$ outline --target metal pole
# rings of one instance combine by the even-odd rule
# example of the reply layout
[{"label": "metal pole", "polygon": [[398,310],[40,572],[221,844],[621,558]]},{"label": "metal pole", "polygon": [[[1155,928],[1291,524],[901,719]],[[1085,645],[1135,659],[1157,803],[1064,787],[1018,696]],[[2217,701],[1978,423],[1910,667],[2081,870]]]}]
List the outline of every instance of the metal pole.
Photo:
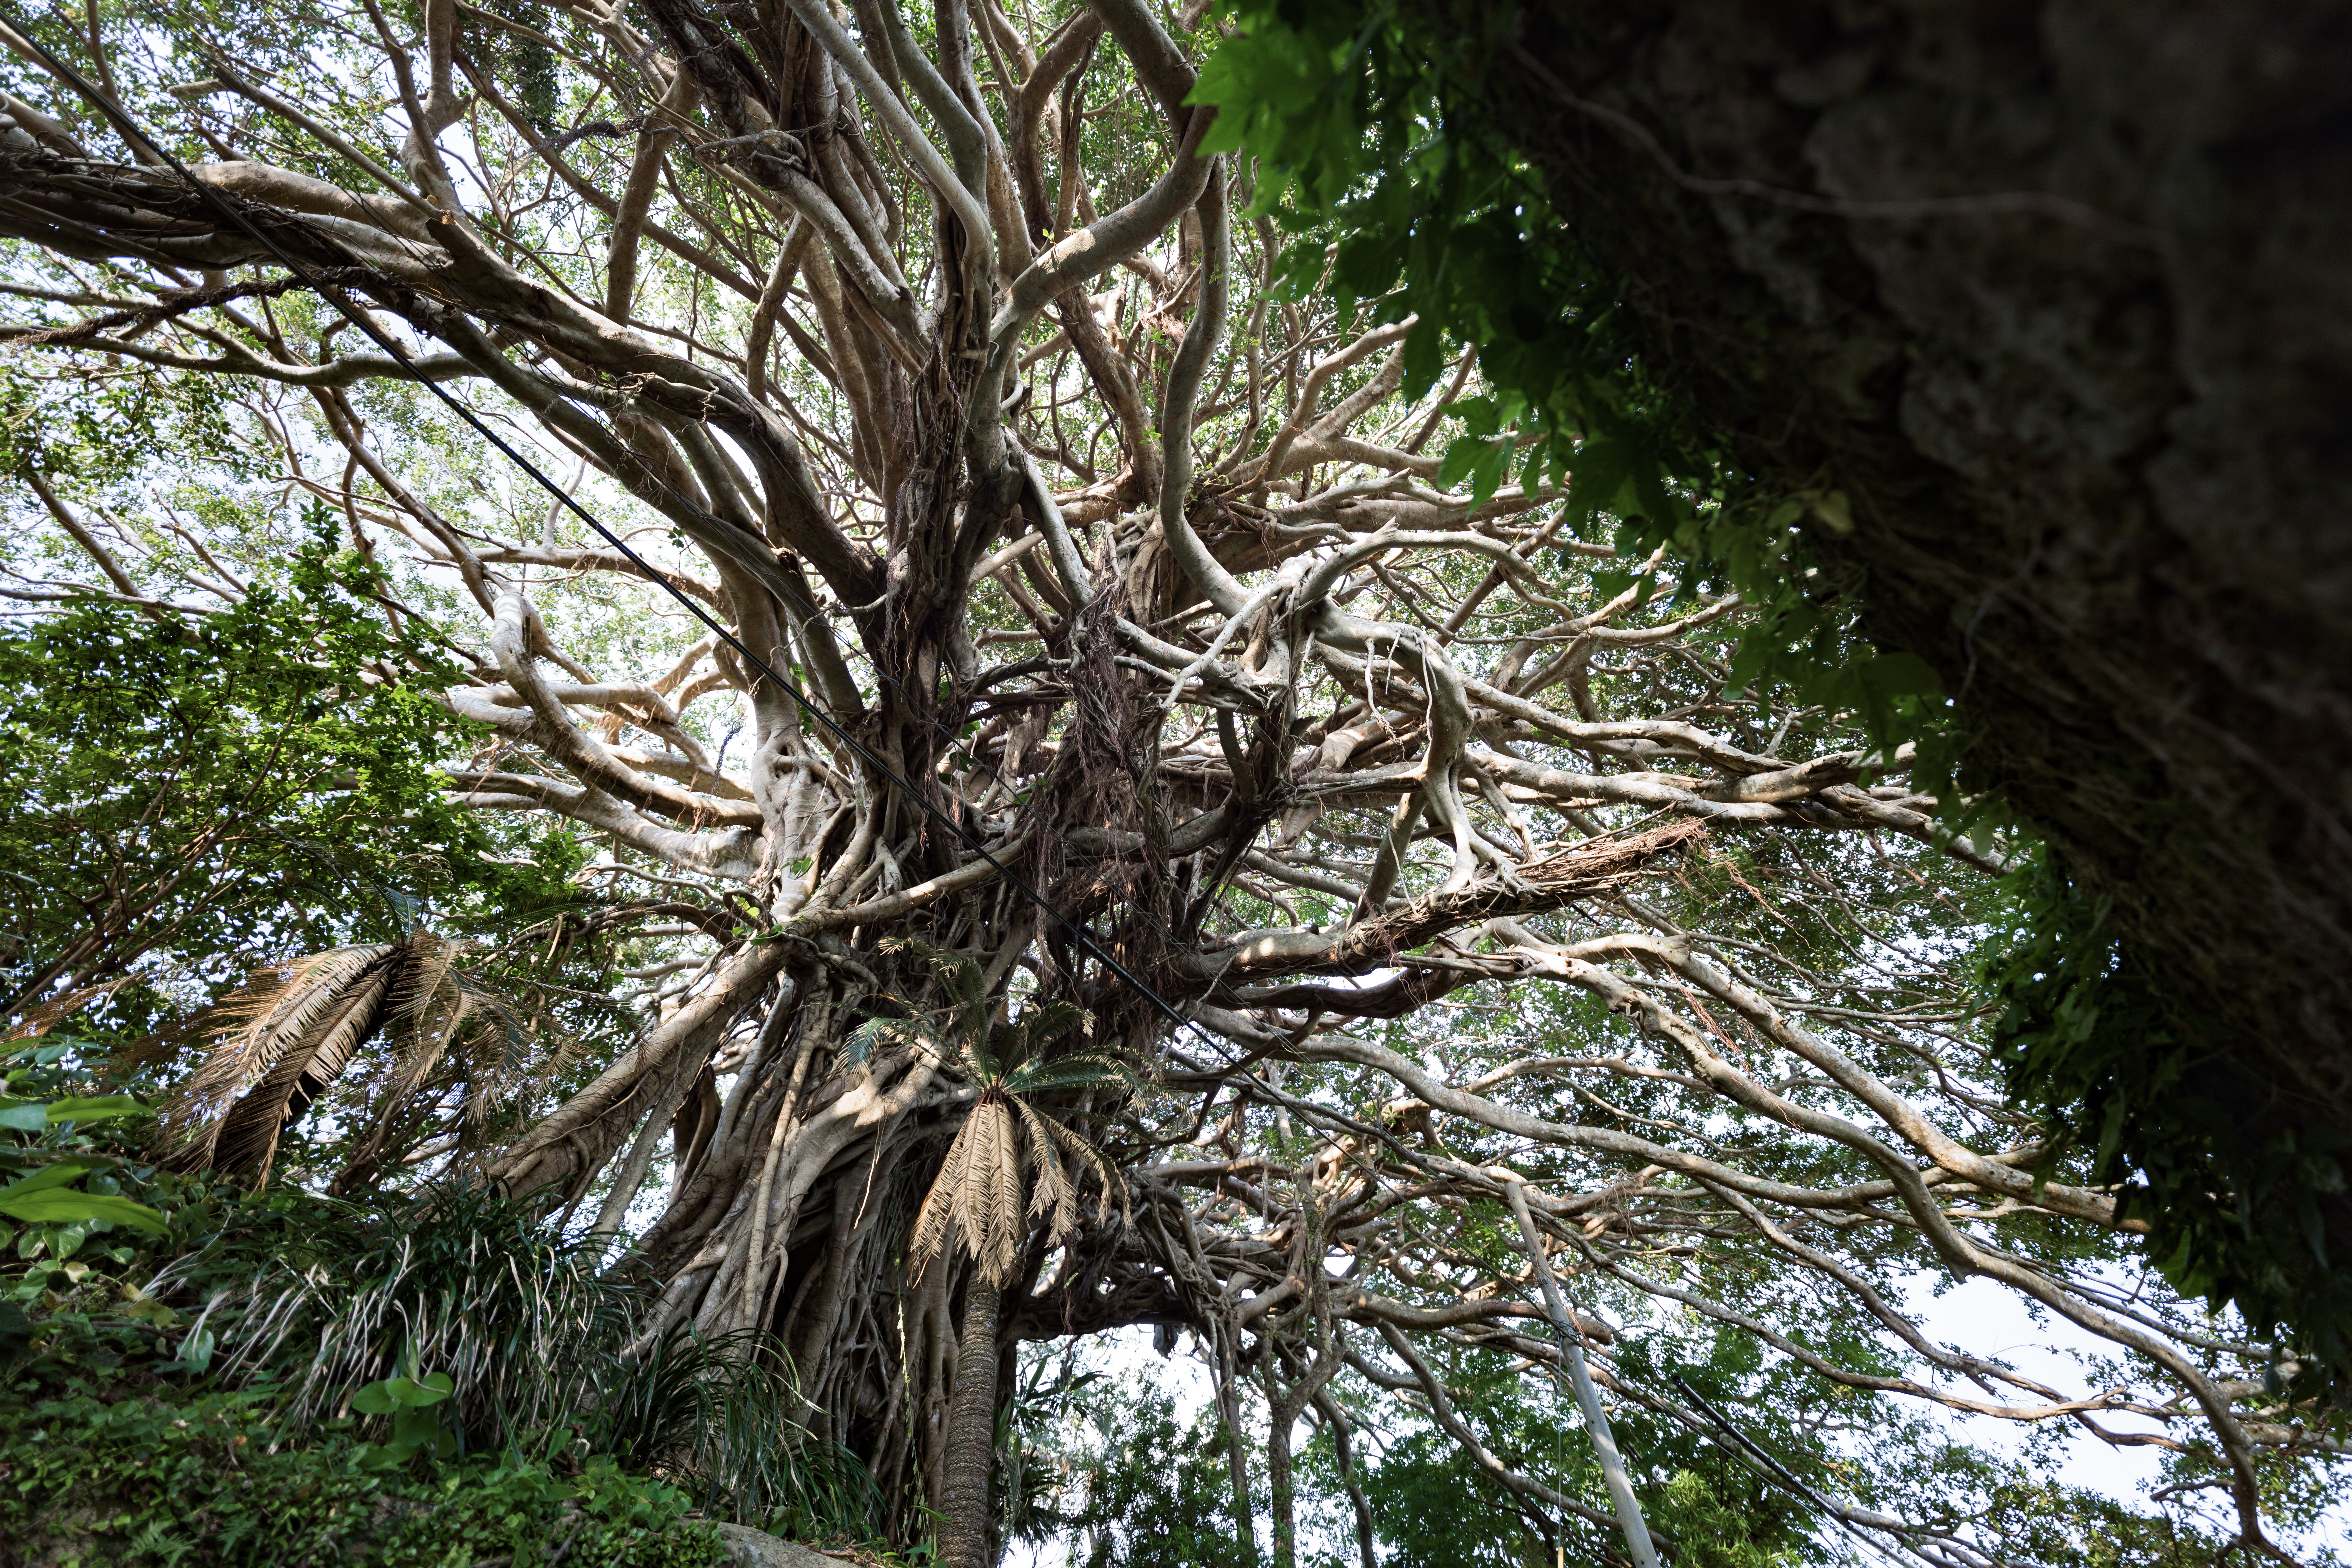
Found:
[{"label": "metal pole", "polygon": [[1580,1333],[1549,1268],[1541,1239],[1526,1200],[1522,1184],[1514,1178],[1504,1183],[1505,1194],[1518,1226],[1547,1307],[1560,1337],[1565,1358],[1635,1568],[1659,1568],[1657,1556],[1580,1348]]}]

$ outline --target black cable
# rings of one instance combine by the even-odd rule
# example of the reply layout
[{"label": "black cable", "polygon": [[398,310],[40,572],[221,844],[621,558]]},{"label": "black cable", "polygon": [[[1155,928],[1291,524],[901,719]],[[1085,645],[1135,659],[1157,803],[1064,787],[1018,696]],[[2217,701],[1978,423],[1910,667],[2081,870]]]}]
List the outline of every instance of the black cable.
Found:
[{"label": "black cable", "polygon": [[[1859,1543],[1891,1562],[1901,1563],[1875,1542],[1862,1533],[1858,1526],[1764,1448],[1742,1433],[1679,1373],[1671,1378],[1685,1396],[1730,1439],[1734,1451],[1746,1454],[1768,1478],[1828,1514],[1834,1522]],[[1896,1536],[1906,1551],[1924,1556],[1906,1539]]]},{"label": "black cable", "polygon": [[446,388],[421,374],[405,350],[332,287],[317,279],[216,191],[194,178],[184,165],[75,68],[59,58],[12,17],[10,26],[48,69],[100,109],[125,138],[148,149],[228,221],[264,247],[304,286],[332,304],[415,380],[627,560],[648,581],[662,588],[768,680],[775,684],[874,773],[894,784],[1073,938],[1076,946],[1135,991],[1180,1029],[1189,1027],[1222,1054],[1226,1054],[1206,1031],[1103,949],[1083,926],[1062,914],[1022,876],[845,728],[659,572]]}]

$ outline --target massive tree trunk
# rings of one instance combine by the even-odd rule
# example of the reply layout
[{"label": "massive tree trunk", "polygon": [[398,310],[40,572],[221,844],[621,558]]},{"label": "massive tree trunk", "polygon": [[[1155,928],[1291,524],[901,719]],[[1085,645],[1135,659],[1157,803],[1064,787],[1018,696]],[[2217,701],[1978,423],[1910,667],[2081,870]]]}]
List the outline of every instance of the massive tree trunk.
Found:
[{"label": "massive tree trunk", "polygon": [[[1849,496],[1853,530],[1820,544],[1829,561],[1866,570],[1864,624],[1881,646],[1921,654],[1940,672],[1973,738],[1972,781],[2003,791],[2116,910],[2119,932],[2173,988],[2174,1025],[2222,1050],[2187,1086],[2256,1132],[2352,1127],[2352,34],[2339,7],[2315,4],[2164,5],[2048,0],[1978,6],[1542,0],[1521,10],[1484,89],[1493,121],[1528,153],[1586,242],[1623,281],[1649,357],[1760,475]],[[2352,1250],[2352,1197],[2326,1195],[2331,1253]]]}]

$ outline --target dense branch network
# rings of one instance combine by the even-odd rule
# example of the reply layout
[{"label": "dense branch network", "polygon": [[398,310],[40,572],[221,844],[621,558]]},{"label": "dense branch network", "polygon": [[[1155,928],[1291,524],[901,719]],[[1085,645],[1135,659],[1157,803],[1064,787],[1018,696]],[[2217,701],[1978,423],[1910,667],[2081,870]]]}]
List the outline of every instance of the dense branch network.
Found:
[{"label": "dense branch network", "polygon": [[[1505,1200],[1520,1188],[1612,1397],[1731,1444],[1717,1413],[1617,1369],[1606,1316],[1739,1332],[1832,1385],[2210,1454],[2255,1540],[2258,1455],[2313,1447],[2246,1371],[2268,1356],[2090,1263],[2117,1223],[2111,1196],[2045,1178],[2032,1129],[1998,1104],[1961,949],[2000,849],[1942,832],[1903,754],[1874,754],[1848,717],[1725,696],[1738,602],[1696,583],[1596,588],[1614,552],[1580,536],[1548,480],[1478,492],[1441,481],[1447,402],[1476,384],[1467,354],[1409,398],[1405,321],[1367,321],[1272,290],[1276,234],[1245,211],[1256,172],[1204,146],[1214,111],[1186,103],[1205,31],[1118,0],[1055,17],[958,0],[910,19],[890,0],[554,5],[546,26],[437,0],[413,38],[371,5],[326,13],[316,49],[295,55],[186,26],[205,75],[134,92],[159,134],[209,150],[189,184],[150,158],[109,155],[62,86],[0,101],[0,224],[29,373],[206,378],[247,412],[288,495],[322,503],[396,566],[387,613],[444,626],[474,673],[440,698],[480,739],[447,787],[475,810],[560,816],[607,847],[595,875],[669,891],[635,905],[648,945],[635,1043],[478,1168],[620,1228],[676,1130],[669,1192],[637,1246],[663,1291],[656,1321],[780,1333],[819,1414],[898,1500],[938,1497],[964,1272],[904,1267],[911,1215],[977,1089],[938,1051],[846,1048],[860,1022],[945,1005],[910,944],[975,958],[1001,1012],[1069,1003],[1151,1079],[1140,1096],[1090,1092],[1071,1114],[1123,1167],[1129,1208],[1054,1247],[1035,1230],[1003,1309],[1008,1342],[1150,1323],[1196,1333],[1231,1408],[1261,1379],[1283,1485],[1294,1422],[1377,1426],[1383,1398],[1444,1429],[1546,1531],[1606,1517],[1497,1454],[1446,1381],[1471,1352],[1548,1379],[1562,1355]],[[1901,1282],[1922,1268],[1994,1279],[2128,1356],[2112,1386],[2068,1392],[1926,1336]],[[117,595],[160,614],[239,596],[256,563],[178,524],[121,521],[28,473],[37,503]],[[728,631],[684,627],[610,542],[438,468],[420,376],[502,423]],[[1866,1371],[1782,1318],[1791,1293],[1816,1292],[1884,1338],[1898,1371]],[[1998,1542],[1815,1499],[1937,1564],[2000,1561]],[[563,129],[508,64],[530,48],[564,90]],[[1072,935],[1075,926],[1191,1020],[1181,1030]],[[614,630],[665,616],[648,663],[616,656]],[[404,346],[395,359],[348,327],[347,303]],[[36,605],[74,585],[25,577],[0,591]],[[799,683],[808,707],[738,658],[736,645]]]}]

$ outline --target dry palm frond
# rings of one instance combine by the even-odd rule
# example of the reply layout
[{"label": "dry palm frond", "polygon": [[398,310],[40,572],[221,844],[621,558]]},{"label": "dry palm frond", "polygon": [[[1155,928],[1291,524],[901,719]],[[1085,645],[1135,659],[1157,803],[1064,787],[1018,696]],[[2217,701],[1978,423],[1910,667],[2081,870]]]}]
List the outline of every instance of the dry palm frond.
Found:
[{"label": "dry palm frond", "polygon": [[410,941],[411,954],[387,994],[384,1016],[385,1033],[395,1042],[394,1075],[380,1095],[387,1113],[413,1094],[438,1063],[471,1010],[462,976],[457,975],[451,965],[467,943],[445,941],[421,929]]},{"label": "dry palm frond", "polygon": [[417,1020],[422,1025],[435,1009],[446,1005],[453,994],[452,980],[454,962],[470,943],[444,939],[420,927],[404,946],[408,950],[402,972],[387,1000],[389,1017]]},{"label": "dry palm frond", "polygon": [[75,1013],[101,999],[108,997],[135,978],[127,974],[100,984],[79,988],[24,1007],[12,1024],[0,1027],[0,1046],[41,1037]]},{"label": "dry palm frond", "polygon": [[1049,1242],[1056,1243],[1076,1228],[1076,1187],[1062,1163],[1055,1140],[1043,1127],[1045,1118],[1024,1101],[1014,1100],[1025,1128],[1033,1177],[1033,1187],[1028,1212],[1032,1217],[1049,1216]]},{"label": "dry palm frond", "polygon": [[581,1047],[568,1036],[556,1031],[550,1049],[541,1050],[541,1033],[529,1025],[521,1009],[508,995],[459,975],[457,983],[461,993],[460,1062],[468,1089],[461,1109],[468,1123],[479,1127],[495,1108],[516,1100],[559,1076],[576,1056]]},{"label": "dry palm frond", "polygon": [[207,1161],[215,1170],[249,1178],[256,1186],[265,1184],[281,1131],[341,1076],[354,1052],[379,1027],[394,966],[389,960],[355,979],[253,1089],[221,1120],[212,1139]]},{"label": "dry palm frond", "polygon": [[394,1119],[454,1052],[459,1076],[468,1088],[463,1108],[467,1119],[478,1126],[493,1107],[513,1097],[532,1078],[549,1076],[563,1064],[535,1060],[531,1037],[517,1007],[506,995],[454,969],[454,961],[471,943],[444,941],[437,952],[422,957],[396,988],[387,1008],[385,1035],[394,1047],[394,1072],[376,1096],[380,1120]]},{"label": "dry palm frond", "polygon": [[1051,1114],[1041,1114],[1037,1119],[1047,1135],[1073,1155],[1076,1163],[1093,1169],[1099,1193],[1096,1218],[1097,1224],[1108,1219],[1113,1199],[1117,1199],[1124,1212],[1129,1192],[1116,1166],[1103,1152]]},{"label": "dry palm frond", "polygon": [[[467,946],[420,928],[401,942],[335,950],[256,970],[245,986],[176,1032],[211,1039],[205,1057],[166,1110],[167,1163],[183,1170],[214,1168],[264,1183],[283,1127],[336,1085],[365,1126],[337,1188],[349,1189],[373,1173],[415,1121],[418,1106],[444,1088],[453,1060],[467,1088],[464,1113],[478,1126],[495,1106],[540,1076],[519,1011],[505,996],[461,973],[455,965]],[[342,1082],[360,1048],[381,1033],[393,1047],[387,1072]]]},{"label": "dry palm frond", "polygon": [[347,1193],[365,1184],[395,1144],[415,1129],[419,1097],[490,994],[455,972],[450,964],[465,943],[438,942],[439,952],[428,950],[397,979],[387,999],[384,1035],[393,1047],[388,1075],[378,1084],[364,1087],[346,1080],[345,1095],[371,1115],[366,1129],[353,1146],[333,1190]]},{"label": "dry palm frond", "polygon": [[[956,1134],[920,1209],[909,1249],[918,1274],[950,1240],[974,1260],[982,1278],[999,1286],[1010,1280],[1031,1220],[1045,1218],[1049,1242],[1057,1243],[1078,1228],[1077,1176],[1091,1170],[1101,1191],[1096,1218],[1108,1218],[1114,1195],[1125,1201],[1125,1186],[1109,1159],[1051,1112],[1030,1103],[1031,1094],[1137,1081],[1126,1061],[1101,1052],[1080,1052],[1047,1062],[1032,1055],[1045,1041],[1066,1033],[1077,1016],[1075,1009],[1053,1003],[1034,1007],[1019,1024],[987,1026],[984,1016],[957,1040],[956,1066],[982,1092]],[[1026,1205],[1022,1199],[1024,1164],[1033,1184]]]},{"label": "dry palm frond", "polygon": [[991,1162],[980,1172],[986,1183],[985,1246],[972,1249],[988,1279],[1000,1285],[1010,1278],[1024,1229],[1019,1141],[1009,1102],[999,1097],[988,1120],[992,1129],[991,1144],[986,1148]]},{"label": "dry palm frond", "polygon": [[951,1237],[978,1264],[985,1277],[999,1282],[1009,1278],[1024,1230],[1021,1215],[1019,1147],[1007,1100],[1000,1094],[984,1094],[957,1133],[919,1215],[911,1251],[919,1272]]},{"label": "dry palm frond", "polygon": [[[966,1179],[954,1195],[954,1215],[961,1245],[987,1274],[992,1271],[999,1250],[998,1235],[1010,1226],[999,1219],[998,1211],[1011,1131],[1009,1111],[1002,1098],[984,1096],[968,1118],[959,1137],[970,1137],[972,1150]],[[1017,1169],[1012,1173],[1015,1188],[1013,1216],[1018,1220]]]},{"label": "dry palm frond", "polygon": [[379,944],[334,950],[256,969],[243,986],[176,1031],[182,1037],[209,1037],[211,1043],[197,1068],[166,1107],[167,1122],[184,1125],[215,1119],[239,1093],[267,1074],[325,1010],[331,1008],[354,983],[396,953],[396,945]]},{"label": "dry palm frond", "polygon": [[166,1107],[167,1164],[184,1170],[215,1168],[264,1182],[282,1127],[340,1076],[355,1050],[382,1026],[386,999],[408,946],[402,943],[335,950],[256,970],[245,987],[192,1023],[189,1031],[212,1036],[213,1046],[188,1082]]},{"label": "dry palm frond", "polygon": [[958,1197],[969,1185],[967,1173],[971,1162],[973,1143],[969,1120],[951,1142],[940,1171],[923,1202],[910,1242],[910,1252],[918,1274],[946,1241]]}]

